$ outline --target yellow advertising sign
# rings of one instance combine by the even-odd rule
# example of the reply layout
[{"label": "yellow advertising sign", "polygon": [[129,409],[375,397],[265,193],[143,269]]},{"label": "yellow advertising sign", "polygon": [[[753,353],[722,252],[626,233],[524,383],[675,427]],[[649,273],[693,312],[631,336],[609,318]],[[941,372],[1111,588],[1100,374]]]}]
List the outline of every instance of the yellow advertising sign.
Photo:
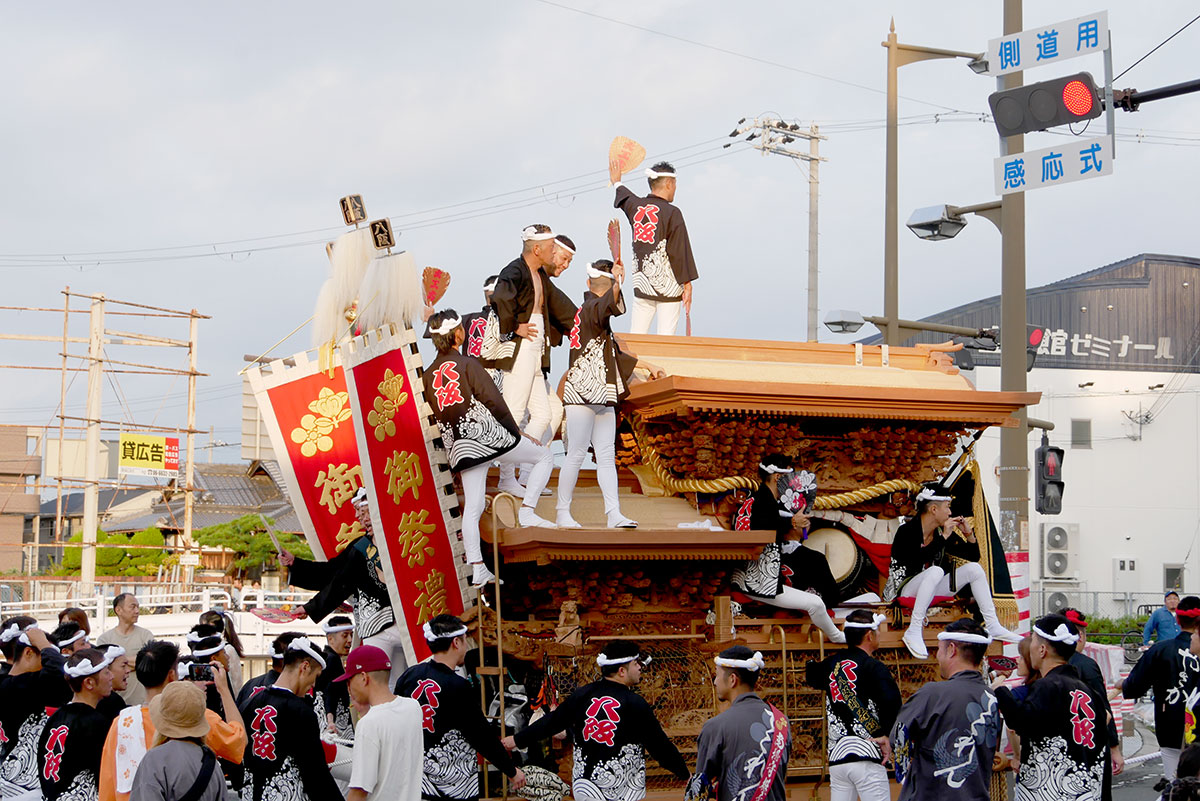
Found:
[{"label": "yellow advertising sign", "polygon": [[119,443],[118,476],[133,475],[172,479],[177,478],[179,470],[179,438],[121,432]]}]

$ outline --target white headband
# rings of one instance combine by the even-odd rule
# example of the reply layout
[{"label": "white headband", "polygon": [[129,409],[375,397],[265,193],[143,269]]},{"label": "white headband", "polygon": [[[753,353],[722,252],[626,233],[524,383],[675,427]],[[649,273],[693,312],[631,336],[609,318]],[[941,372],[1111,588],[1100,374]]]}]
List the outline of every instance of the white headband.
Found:
[{"label": "white headband", "polygon": [[576,253],[576,250],[561,239],[556,237],[555,241],[557,245],[565,250],[569,253],[573,255]]},{"label": "white headband", "polygon": [[614,279],[615,277],[611,272],[607,272],[596,268],[592,265],[595,263],[589,263],[586,267],[586,273],[589,278],[605,278]]},{"label": "white headband", "polygon": [[555,239],[556,235],[551,231],[540,232],[533,226],[528,226],[522,230],[521,236],[522,242],[531,241],[542,241]]},{"label": "white headband", "polygon": [[307,637],[298,637],[289,644],[288,650],[298,650],[303,651],[309,656],[313,658],[321,667],[323,671],[326,666],[326,663],[323,657]]},{"label": "white headband", "polygon": [[450,639],[464,635],[468,632],[468,628],[464,625],[459,629],[443,634],[438,634],[434,632],[429,622],[426,622],[423,626],[423,631],[425,639],[430,642],[440,639],[446,638]]},{"label": "white headband", "polygon": [[19,638],[27,629],[36,627],[36,624],[31,624],[25,628],[21,628],[17,623],[12,623],[9,627],[0,633],[0,642],[6,643]]},{"label": "white headband", "polygon": [[596,658],[597,663],[600,667],[615,666],[629,663],[637,660],[638,655],[623,657],[616,657],[610,658],[601,652]]},{"label": "white headband", "polygon": [[110,663],[121,657],[126,656],[126,650],[121,646],[114,643],[103,646],[106,656]]},{"label": "white headband", "polygon": [[274,660],[281,660],[285,657],[283,653],[276,653],[273,649],[271,653],[271,658]]},{"label": "white headband", "polygon": [[[208,648],[200,649],[195,648],[194,644],[190,643],[191,655],[197,657],[201,657],[210,656],[223,650],[225,646],[224,640],[217,636],[217,641],[215,645]],[[211,639],[209,638],[201,638],[204,639]]]},{"label": "white headband", "polygon": [[347,631],[351,631],[355,628],[353,623],[336,625],[332,625],[328,623],[324,623],[322,626],[323,631],[327,634],[332,634]]},{"label": "white headband", "polygon": [[962,642],[971,643],[982,644],[986,645],[992,642],[991,636],[985,635],[980,635],[964,632],[946,632],[944,631],[938,634],[938,640],[958,641]]},{"label": "white headband", "polygon": [[950,496],[937,494],[937,491],[931,488],[923,488],[918,494],[916,498],[916,502],[930,501],[941,502],[948,502],[954,499]]},{"label": "white headband", "polygon": [[1057,627],[1052,635],[1047,633],[1035,625],[1032,628],[1034,632],[1044,639],[1048,641],[1060,642],[1072,645],[1077,644],[1079,638],[1078,634],[1072,634],[1065,624],[1060,623]]},{"label": "white headband", "polygon": [[361,503],[366,503],[370,497],[365,487],[360,487],[355,493],[351,500],[352,505],[357,505]]},{"label": "white headband", "polygon": [[84,660],[73,666],[64,666],[63,670],[66,675],[73,678],[82,678],[96,674],[111,665],[111,657],[107,657],[97,664],[92,664],[89,660]]},{"label": "white headband", "polygon": [[844,628],[859,628],[877,630],[881,624],[887,621],[887,616],[880,614],[874,614],[871,622],[856,622],[848,621],[844,623]]},{"label": "white headband", "polygon": [[765,472],[772,474],[790,474],[794,472],[793,468],[785,468],[772,465],[767,465],[760,462],[758,467]]},{"label": "white headband", "polygon": [[445,320],[436,328],[431,328],[430,331],[432,334],[443,335],[447,335],[451,333],[462,324],[461,318],[456,316]]},{"label": "white headband", "polygon": [[87,632],[81,629],[75,634],[75,635],[59,642],[58,646],[60,649],[71,645],[87,637]]},{"label": "white headband", "polygon": [[719,666],[730,668],[739,668],[757,672],[765,667],[765,662],[761,652],[756,651],[750,659],[739,659],[725,658],[718,656],[713,660]]},{"label": "white headband", "polygon": [[483,287],[483,291],[488,292],[494,291],[498,282],[498,279],[494,279],[487,283]]},{"label": "white headband", "polygon": [[651,168],[647,168],[645,171],[646,178],[653,179],[669,177],[676,178],[677,174],[673,171],[658,172]]}]

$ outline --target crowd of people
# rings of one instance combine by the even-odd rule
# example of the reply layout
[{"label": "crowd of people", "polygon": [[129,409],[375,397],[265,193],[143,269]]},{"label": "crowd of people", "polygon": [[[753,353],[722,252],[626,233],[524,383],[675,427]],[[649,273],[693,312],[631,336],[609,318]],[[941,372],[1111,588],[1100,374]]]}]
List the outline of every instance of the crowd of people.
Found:
[{"label": "crowd of people", "polygon": [[[726,708],[703,726],[690,765],[637,689],[652,655],[634,641],[610,640],[595,658],[600,675],[504,739],[481,711],[479,690],[463,672],[471,645],[467,624],[452,615],[438,615],[423,626],[432,658],[396,673],[390,654],[370,643],[352,647],[355,621],[345,614],[324,620],[325,643],[293,631],[274,638],[269,672],[241,682],[241,645],[228,615],[206,611],[187,636],[184,650],[137,625],[137,599],[124,593],[113,600],[118,624],[92,643],[87,619],[64,609],[59,626],[47,634],[32,617],[16,616],[0,622],[0,797],[73,801],[209,801],[239,796],[248,801],[301,801],[308,799],[471,801],[480,797],[480,757],[529,798],[553,797],[557,778],[522,756],[535,744],[565,732],[574,750],[571,795],[585,801],[636,801],[646,794],[646,755],[687,784],[686,799],[782,801],[792,738],[787,716],[755,691],[767,662],[744,644],[724,649],[714,660],[713,692]],[[890,799],[890,763],[905,799],[990,799],[992,771],[1009,761],[1015,771],[1018,799],[1111,799],[1112,777],[1123,770],[1120,740],[1098,665],[1082,653],[1088,619],[1076,610],[1044,616],[1020,642],[1015,676],[988,670],[984,656],[994,637],[972,617],[956,620],[939,633],[936,659],[941,677],[903,700],[893,671],[876,658],[885,616],[861,608],[848,613],[841,630],[846,647],[806,663],[806,684],[825,693],[829,774],[833,801]],[[1200,745],[1192,746],[1200,684],[1200,598],[1188,596],[1174,610],[1180,634],[1155,644],[1114,691],[1132,699],[1152,691],[1168,799],[1192,798],[1200,788]]]}]

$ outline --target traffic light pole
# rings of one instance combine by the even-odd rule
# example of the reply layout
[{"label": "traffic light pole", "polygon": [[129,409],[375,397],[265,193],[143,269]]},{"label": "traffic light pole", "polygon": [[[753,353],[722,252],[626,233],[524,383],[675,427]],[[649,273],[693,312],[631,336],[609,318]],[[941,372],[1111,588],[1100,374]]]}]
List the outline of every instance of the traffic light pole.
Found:
[{"label": "traffic light pole", "polygon": [[[1001,430],[1000,447],[1000,538],[1006,553],[1020,617],[1016,631],[1029,632],[1029,502],[1028,431],[1026,410],[1022,407],[1014,415],[1019,425]],[[1025,193],[1017,192],[1004,195],[1001,200],[1002,263],[1001,290],[1001,390],[1007,392],[1025,392],[1027,388],[1026,373],[1026,342]],[[1008,35],[1022,31],[1022,0],[1004,0],[1003,33]],[[1023,152],[1025,138],[1020,135],[1001,139],[1001,155]],[[1022,86],[1022,72],[1015,72],[998,78],[1000,91]]]}]

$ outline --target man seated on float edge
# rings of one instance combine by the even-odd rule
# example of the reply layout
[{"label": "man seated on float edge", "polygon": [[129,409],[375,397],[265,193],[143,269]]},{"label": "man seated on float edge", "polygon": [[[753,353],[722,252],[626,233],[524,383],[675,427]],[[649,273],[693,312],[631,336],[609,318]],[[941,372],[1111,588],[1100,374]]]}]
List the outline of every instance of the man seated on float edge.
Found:
[{"label": "man seated on float edge", "polygon": [[[917,514],[898,527],[892,543],[890,569],[883,596],[888,603],[900,598],[913,598],[910,626],[903,637],[903,642],[913,656],[919,659],[928,659],[928,651],[924,643],[924,628],[928,609],[935,597],[956,595],[968,584],[987,631],[993,638],[1006,642],[1020,642],[1021,636],[1003,626],[998,619],[988,578],[979,562],[980,549],[974,532],[965,517],[951,517],[952,496],[949,489],[936,482],[925,486],[916,496]],[[948,570],[952,557],[966,563]]]},{"label": "man seated on float edge", "polygon": [[426,398],[437,422],[451,468],[460,475],[463,488],[462,534],[467,560],[473,567],[472,586],[481,586],[496,578],[484,563],[480,546],[479,521],[485,507],[487,471],[493,461],[516,464],[530,462],[535,464],[518,517],[520,526],[554,528],[554,524],[536,515],[536,505],[553,469],[553,458],[548,448],[520,431],[508,405],[480,362],[459,352],[465,337],[460,318],[452,308],[437,313],[430,318],[430,327],[438,354],[422,376]]},{"label": "man seated on float edge", "polygon": [[[759,467],[759,486],[751,497],[741,504],[734,516],[732,528],[736,530],[763,530],[776,532],[776,541],[765,546],[759,558],[736,570],[731,577],[731,585],[745,594],[770,605],[805,612],[831,643],[843,643],[846,639],[828,614],[827,606],[836,604],[838,598],[831,598],[829,603],[819,595],[785,585],[782,569],[782,545],[791,537],[801,537],[811,522],[806,514],[789,512],[780,502],[780,481],[793,473],[792,459],[782,454],[773,454],[764,458]],[[830,571],[823,554],[814,551],[806,561],[816,568],[823,563],[826,574]],[[805,576],[796,576],[795,581],[805,587],[810,583]],[[824,585],[832,581],[832,576],[820,583]]]},{"label": "man seated on float edge", "polygon": [[[110,727],[104,744],[100,770],[99,801],[129,801],[134,776],[141,759],[154,742],[156,730],[148,710],[150,702],[172,682],[179,680],[176,669],[180,650],[172,643],[154,639],[140,650],[135,661],[135,670],[139,681],[146,691],[146,703],[125,708]],[[242,763],[247,741],[246,731],[239,712],[230,697],[225,705],[224,717],[206,707],[204,716],[210,727],[204,741],[219,759],[236,764]],[[221,677],[223,671],[217,665],[213,673]]]}]

